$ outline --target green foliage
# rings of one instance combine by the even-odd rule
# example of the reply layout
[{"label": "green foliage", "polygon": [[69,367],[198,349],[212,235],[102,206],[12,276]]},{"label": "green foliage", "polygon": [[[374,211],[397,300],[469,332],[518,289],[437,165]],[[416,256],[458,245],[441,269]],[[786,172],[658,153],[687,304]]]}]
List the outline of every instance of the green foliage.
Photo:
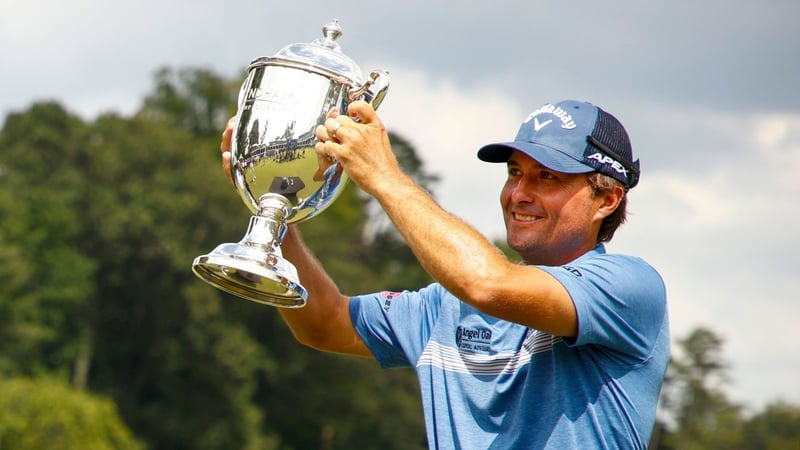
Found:
[{"label": "green foliage", "polygon": [[19,450],[82,450],[86,449],[101,450],[137,450],[145,447],[136,439],[120,418],[112,400],[72,389],[62,382],[46,379],[0,379],[0,448]]},{"label": "green foliage", "polygon": [[[79,143],[86,134],[86,127],[57,104],[48,103],[34,106],[28,114],[10,115],[0,139],[0,221],[3,225],[0,231],[0,280],[3,284],[0,297],[0,373],[38,374],[56,371],[77,354],[82,345],[81,324],[85,321],[83,300],[92,295],[95,288],[92,277],[96,269],[96,262],[79,248],[81,207],[86,185],[81,182],[81,166],[84,162],[82,149]],[[30,359],[29,354],[40,354],[42,358]]]},{"label": "green foliage", "polygon": [[742,431],[743,443],[739,448],[748,449],[777,450],[787,450],[800,448],[800,406],[790,404],[783,402],[777,402],[767,406],[764,411],[756,415],[746,422]]}]

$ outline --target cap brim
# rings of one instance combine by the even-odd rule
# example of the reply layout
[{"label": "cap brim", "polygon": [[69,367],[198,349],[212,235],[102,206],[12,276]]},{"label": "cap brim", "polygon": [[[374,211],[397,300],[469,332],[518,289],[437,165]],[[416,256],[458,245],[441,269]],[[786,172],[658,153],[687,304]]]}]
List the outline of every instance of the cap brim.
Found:
[{"label": "cap brim", "polygon": [[595,169],[554,148],[538,144],[527,142],[509,142],[503,143],[489,144],[479,149],[477,156],[483,161],[496,163],[503,162],[507,162],[514,150],[520,151],[551,170],[564,173],[586,173],[594,171]]}]

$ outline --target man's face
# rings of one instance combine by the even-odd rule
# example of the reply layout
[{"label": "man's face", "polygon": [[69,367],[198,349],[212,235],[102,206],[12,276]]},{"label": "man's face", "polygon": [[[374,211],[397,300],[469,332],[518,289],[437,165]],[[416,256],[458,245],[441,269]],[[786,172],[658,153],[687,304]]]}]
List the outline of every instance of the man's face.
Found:
[{"label": "man's face", "polygon": [[527,264],[560,265],[568,263],[595,246],[600,223],[605,215],[600,213],[605,196],[593,196],[586,174],[567,174],[553,171],[541,165],[537,161],[518,151],[514,151],[508,162],[508,176],[501,193],[501,201],[509,246],[520,254]]}]

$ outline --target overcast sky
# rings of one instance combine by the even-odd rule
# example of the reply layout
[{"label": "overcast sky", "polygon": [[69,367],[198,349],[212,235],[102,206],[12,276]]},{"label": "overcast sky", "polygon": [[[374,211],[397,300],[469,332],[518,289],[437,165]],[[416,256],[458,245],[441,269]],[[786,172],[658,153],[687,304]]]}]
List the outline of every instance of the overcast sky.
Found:
[{"label": "overcast sky", "polygon": [[272,55],[287,44],[313,41],[324,24],[336,17],[345,31],[338,43],[364,70],[383,69],[391,72],[391,87],[380,112],[388,128],[411,141],[429,169],[443,179],[435,188],[439,203],[492,238],[504,237],[498,199],[505,167],[478,162],[474,152],[485,143],[512,139],[525,115],[545,103],[570,98],[596,103],[625,123],[642,166],[642,180],[631,193],[629,222],[618,233],[608,250],[640,255],[660,270],[668,286],[673,338],[682,338],[695,327],[708,326],[725,340],[724,354],[732,365],[729,397],[757,409],[779,398],[800,404],[800,202],[800,4],[797,0],[648,2],[639,0],[546,2],[534,0],[366,2],[362,1],[156,0],[0,0],[0,114],[24,110],[37,100],[54,99],[89,120],[104,110],[130,114],[153,87],[153,74],[159,67],[204,67],[226,77],[243,77],[246,65],[256,57]]}]

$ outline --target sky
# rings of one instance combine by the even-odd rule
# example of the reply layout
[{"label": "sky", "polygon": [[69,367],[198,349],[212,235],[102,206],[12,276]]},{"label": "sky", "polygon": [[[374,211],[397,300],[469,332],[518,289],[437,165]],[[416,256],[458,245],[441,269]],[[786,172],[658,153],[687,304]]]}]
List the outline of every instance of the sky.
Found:
[{"label": "sky", "polygon": [[434,188],[438,203],[494,240],[505,236],[498,199],[506,167],[479,162],[474,154],[482,144],[511,140],[525,116],[545,103],[573,99],[592,102],[619,118],[626,127],[642,167],[641,183],[630,193],[629,219],[608,246],[609,251],[639,255],[660,271],[667,284],[673,343],[698,327],[707,327],[724,340],[723,355],[728,361],[731,380],[724,392],[754,412],[779,398],[800,405],[800,223],[800,33],[800,2],[794,0],[662,1],[648,2],[635,0],[548,2],[537,0],[365,2],[361,1],[169,0],[31,0],[23,2],[0,1],[0,123],[8,113],[25,110],[37,101],[54,100],[90,121],[102,112],[133,113],[153,86],[157,68],[207,68],[222,76],[244,79],[247,64],[257,57],[273,55],[288,44],[310,42],[321,35],[321,27],[335,17],[344,31],[338,44],[366,73],[377,68],[390,72],[391,86],[379,112],[388,129],[411,141],[428,170],[442,179]]}]

